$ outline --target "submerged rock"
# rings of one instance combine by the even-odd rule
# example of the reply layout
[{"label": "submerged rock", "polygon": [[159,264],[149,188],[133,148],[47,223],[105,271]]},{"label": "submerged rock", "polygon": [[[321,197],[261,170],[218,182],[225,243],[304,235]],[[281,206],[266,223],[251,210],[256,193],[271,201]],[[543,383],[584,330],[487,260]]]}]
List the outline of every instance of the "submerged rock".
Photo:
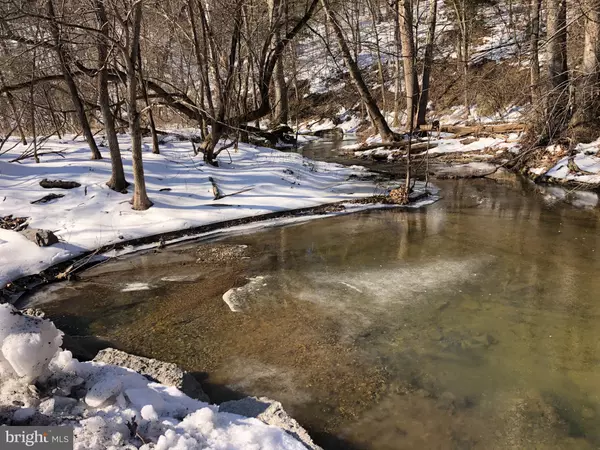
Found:
[{"label": "submerged rock", "polygon": [[314,450],[321,450],[321,448],[314,443],[306,430],[294,419],[289,416],[283,408],[282,403],[263,397],[247,397],[240,400],[224,402],[219,407],[219,412],[226,412],[256,418],[269,425],[275,426],[285,431],[303,444],[309,449]]},{"label": "submerged rock", "polygon": [[174,364],[160,361],[155,359],[147,358],[129,354],[125,352],[112,348],[107,348],[99,352],[93,360],[95,362],[99,362],[128,368],[164,385],[176,387],[184,393],[189,396],[205,402],[209,401],[208,397],[204,392],[199,382],[189,373],[183,370]]}]

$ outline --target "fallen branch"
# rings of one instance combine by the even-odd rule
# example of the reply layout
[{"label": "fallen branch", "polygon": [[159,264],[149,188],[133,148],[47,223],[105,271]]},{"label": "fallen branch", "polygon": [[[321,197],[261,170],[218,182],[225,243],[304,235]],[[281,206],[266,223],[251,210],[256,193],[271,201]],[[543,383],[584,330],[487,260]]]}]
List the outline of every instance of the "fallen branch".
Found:
[{"label": "fallen branch", "polygon": [[219,188],[216,182],[213,177],[210,177],[208,178],[212,185],[213,194],[214,196],[214,200],[217,200],[223,198],[224,196],[222,192]]},{"label": "fallen branch", "polygon": [[56,194],[52,193],[45,196],[37,200],[29,202],[32,204],[40,204],[47,203],[55,199],[61,198],[64,197],[64,194]]}]

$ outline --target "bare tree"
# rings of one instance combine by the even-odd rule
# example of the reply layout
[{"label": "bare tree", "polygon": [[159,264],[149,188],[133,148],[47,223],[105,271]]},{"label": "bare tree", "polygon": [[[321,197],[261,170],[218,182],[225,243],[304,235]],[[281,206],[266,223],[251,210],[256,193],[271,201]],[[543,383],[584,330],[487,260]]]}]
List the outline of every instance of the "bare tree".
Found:
[{"label": "bare tree", "polygon": [[575,112],[571,120],[571,126],[576,127],[589,127],[597,124],[598,107],[599,103],[598,98],[599,93],[598,84],[600,81],[599,75],[600,47],[600,0],[584,0],[582,5],[584,18],[584,41],[582,62],[580,72],[577,78]]},{"label": "bare tree", "polygon": [[533,110],[536,111],[539,107],[541,94],[540,93],[540,75],[539,52],[540,19],[540,15],[542,0],[531,0],[530,5],[530,79],[530,93]]},{"label": "bare tree", "polygon": [[108,65],[109,23],[104,2],[104,0],[94,0],[95,11],[100,32],[96,37],[97,41],[98,61],[98,81],[99,103],[104,123],[105,132],[109,147],[111,160],[111,177],[107,183],[112,190],[119,192],[125,191],[129,183],[126,181],[123,166],[122,159],[114,122],[114,117],[110,105],[110,99],[108,83]]},{"label": "bare tree", "polygon": [[436,26],[437,6],[437,0],[429,0],[428,23],[427,40],[426,40],[423,64],[421,87],[416,125],[418,127],[426,123],[426,114],[429,101],[430,80],[433,61]]},{"label": "bare tree", "polygon": [[128,114],[132,146],[131,150],[134,181],[134,191],[132,203],[133,210],[145,210],[151,207],[152,203],[147,196],[142,156],[142,139],[140,121],[140,113],[137,107],[138,89],[138,69],[140,45],[139,43],[140,39],[142,16],[142,8],[143,0],[132,0],[129,24],[125,23],[125,29],[128,53],[125,58],[127,70],[128,100]]},{"label": "bare tree", "polygon": [[416,66],[416,53],[414,36],[413,31],[413,13],[412,0],[402,0],[399,12],[400,16],[400,36],[402,48],[402,55],[404,70],[406,101],[406,109],[407,119],[406,126],[409,132],[412,132],[414,128],[415,116],[418,107],[419,91]]},{"label": "bare tree", "polygon": [[71,59],[61,35],[61,30],[54,9],[53,0],[46,0],[46,5],[49,28],[54,41],[54,49],[58,58],[65,82],[68,87],[72,102],[75,108],[78,119],[83,133],[92,153],[92,159],[101,159],[102,157],[96,143],[77,87],[71,66]]},{"label": "bare tree", "polygon": [[364,103],[379,134],[384,142],[389,142],[395,140],[395,136],[386,121],[363,78],[360,70],[355,60],[347,43],[343,32],[335,13],[329,4],[329,0],[320,0],[328,20],[332,27],[345,62],[348,68],[351,77]]},{"label": "bare tree", "polygon": [[544,139],[553,139],[563,131],[569,120],[569,75],[567,61],[567,23],[566,19],[567,5],[566,0],[548,0],[547,7],[547,33],[548,37],[547,48],[549,91],[546,97],[546,127]]}]

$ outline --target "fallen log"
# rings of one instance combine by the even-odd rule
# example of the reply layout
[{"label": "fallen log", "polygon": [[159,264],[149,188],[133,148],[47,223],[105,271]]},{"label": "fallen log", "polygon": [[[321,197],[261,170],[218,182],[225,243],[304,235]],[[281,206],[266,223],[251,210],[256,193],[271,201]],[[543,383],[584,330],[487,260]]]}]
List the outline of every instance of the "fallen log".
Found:
[{"label": "fallen log", "polygon": [[80,183],[73,181],[54,180],[50,180],[46,179],[41,180],[39,184],[42,188],[51,189],[55,188],[64,189],[71,189],[80,187],[81,185]]},{"label": "fallen log", "polygon": [[[361,146],[352,151],[364,151],[377,149],[381,148],[398,149],[403,149],[408,147],[408,141],[403,141],[399,142],[394,142],[380,143]],[[411,148],[412,151],[418,151],[431,149],[436,148],[439,144],[434,143],[419,141],[413,141]]]},{"label": "fallen log", "polygon": [[494,124],[469,126],[449,125],[441,125],[437,126],[433,125],[422,125],[419,129],[419,131],[435,131],[451,133],[461,136],[466,136],[470,134],[487,133],[501,134],[522,132],[526,130],[526,124],[522,123],[506,123],[504,124]]}]

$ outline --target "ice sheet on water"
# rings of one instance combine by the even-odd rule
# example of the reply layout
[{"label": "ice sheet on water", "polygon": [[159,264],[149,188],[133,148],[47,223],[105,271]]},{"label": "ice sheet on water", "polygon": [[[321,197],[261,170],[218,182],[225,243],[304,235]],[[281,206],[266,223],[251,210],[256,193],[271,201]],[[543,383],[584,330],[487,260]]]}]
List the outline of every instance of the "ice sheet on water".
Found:
[{"label": "ice sheet on water", "polygon": [[257,277],[250,278],[248,283],[240,287],[229,289],[223,296],[223,300],[229,307],[232,312],[242,312],[248,305],[248,300],[251,295],[255,294],[267,285],[266,278],[265,276],[255,276]]}]

